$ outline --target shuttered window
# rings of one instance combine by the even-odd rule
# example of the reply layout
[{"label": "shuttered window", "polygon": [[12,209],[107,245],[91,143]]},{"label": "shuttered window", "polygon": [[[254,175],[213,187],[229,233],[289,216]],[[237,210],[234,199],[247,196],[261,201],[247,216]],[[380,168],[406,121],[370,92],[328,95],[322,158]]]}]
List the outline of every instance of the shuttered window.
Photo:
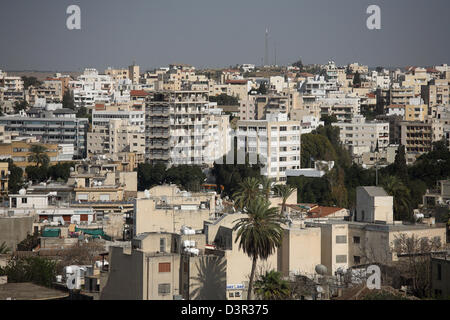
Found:
[{"label": "shuttered window", "polygon": [[169,263],[159,263],[159,272],[170,272],[171,270],[171,264]]}]

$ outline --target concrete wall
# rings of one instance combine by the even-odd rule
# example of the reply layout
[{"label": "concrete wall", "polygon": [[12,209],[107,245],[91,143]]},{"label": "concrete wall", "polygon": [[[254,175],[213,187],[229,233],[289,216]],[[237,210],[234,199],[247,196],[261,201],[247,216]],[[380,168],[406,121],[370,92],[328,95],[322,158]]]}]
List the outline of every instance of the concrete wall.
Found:
[{"label": "concrete wall", "polygon": [[7,247],[9,247],[12,251],[16,250],[17,244],[26,238],[28,234],[33,234],[33,228],[34,216],[27,216],[25,217],[0,217],[0,244],[6,242]]},{"label": "concrete wall", "polygon": [[282,244],[278,252],[278,271],[282,272],[284,276],[288,276],[291,272],[303,274],[314,274],[315,266],[321,263],[321,229],[317,227],[310,227],[302,229],[297,227],[298,228],[283,229],[283,235]]}]

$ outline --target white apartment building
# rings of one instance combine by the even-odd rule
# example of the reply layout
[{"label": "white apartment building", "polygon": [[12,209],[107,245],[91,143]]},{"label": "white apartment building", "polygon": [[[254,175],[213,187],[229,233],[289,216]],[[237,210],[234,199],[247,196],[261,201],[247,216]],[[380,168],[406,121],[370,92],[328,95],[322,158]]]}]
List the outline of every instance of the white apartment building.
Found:
[{"label": "white apartment building", "polygon": [[343,122],[333,123],[332,125],[340,128],[340,141],[351,151],[353,155],[361,155],[366,152],[374,151],[377,147],[382,150],[386,148],[389,144],[389,123],[379,122],[375,121],[367,122],[364,116],[359,115],[352,118],[351,122]]},{"label": "white apartment building", "polygon": [[145,130],[145,111],[123,110],[113,109],[115,110],[111,110],[105,109],[107,110],[92,110],[92,126],[108,126],[111,120],[125,120],[129,123],[127,124],[133,126],[138,126],[143,133]]},{"label": "white apartment building", "polygon": [[258,155],[259,161],[265,165],[261,170],[261,174],[281,182],[287,180],[286,174],[286,170],[295,169],[300,169],[300,147],[301,143],[300,139],[301,133],[300,121],[291,121],[287,119],[287,114],[280,114],[276,115],[268,115],[266,120],[239,120],[237,123],[238,161],[246,152],[249,156],[250,163],[256,163]]},{"label": "white apartment building", "polygon": [[324,126],[324,121],[320,121],[320,119],[319,118],[314,116],[315,115],[306,115],[302,117],[301,122],[301,134],[305,134],[310,133],[315,130],[320,126]]},{"label": "white apartment building", "polygon": [[69,88],[73,91],[74,101],[76,106],[94,107],[95,103],[107,103],[111,101],[111,97],[114,90],[115,84],[111,77],[107,75],[100,75],[96,69],[84,69],[84,73],[78,77],[76,81],[69,81]]},{"label": "white apartment building", "polygon": [[163,162],[169,165],[190,164],[205,165],[212,166],[218,154],[226,152],[227,146],[219,143],[219,132],[226,132],[225,128],[219,128],[218,126],[228,126],[228,121],[217,114],[211,114],[209,103],[208,90],[193,90],[193,86],[186,86],[181,90],[169,90],[153,92],[146,105],[145,134],[146,140],[146,159],[151,162]]}]

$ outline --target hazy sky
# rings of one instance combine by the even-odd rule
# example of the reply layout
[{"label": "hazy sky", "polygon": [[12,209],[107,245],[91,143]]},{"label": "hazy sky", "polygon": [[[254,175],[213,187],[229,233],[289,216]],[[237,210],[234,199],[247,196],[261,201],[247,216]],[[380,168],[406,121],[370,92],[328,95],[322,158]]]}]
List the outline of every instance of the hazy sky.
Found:
[{"label": "hazy sky", "polygon": [[[270,63],[274,62],[274,43],[276,47],[278,64],[289,64],[301,57],[304,63],[324,63],[333,58],[340,66],[357,61],[370,66],[392,66],[450,64],[449,20],[450,0],[444,0],[221,0],[68,0],[0,0],[0,69],[8,70],[80,71],[85,67],[95,67],[102,71],[107,67],[126,67],[135,60],[142,70],[166,65],[175,62],[183,62],[199,67],[224,67],[241,63],[261,64],[264,53],[264,33],[267,25],[270,31],[269,42]],[[66,25],[66,9],[72,3],[81,7],[81,30],[67,30]],[[366,9],[371,3],[381,7],[381,30],[368,30],[366,26]]]}]

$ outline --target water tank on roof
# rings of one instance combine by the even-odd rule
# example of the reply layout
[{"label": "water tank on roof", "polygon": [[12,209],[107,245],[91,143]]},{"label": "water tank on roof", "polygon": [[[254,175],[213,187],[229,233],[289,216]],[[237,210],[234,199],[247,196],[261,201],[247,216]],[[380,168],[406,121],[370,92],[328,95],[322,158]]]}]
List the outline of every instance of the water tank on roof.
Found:
[{"label": "water tank on roof", "polygon": [[327,272],[327,268],[326,266],[322,264],[318,264],[317,266],[316,264],[315,270],[318,274],[323,275],[325,275]]},{"label": "water tank on roof", "polygon": [[19,190],[19,195],[26,195],[26,189],[23,188]]}]

